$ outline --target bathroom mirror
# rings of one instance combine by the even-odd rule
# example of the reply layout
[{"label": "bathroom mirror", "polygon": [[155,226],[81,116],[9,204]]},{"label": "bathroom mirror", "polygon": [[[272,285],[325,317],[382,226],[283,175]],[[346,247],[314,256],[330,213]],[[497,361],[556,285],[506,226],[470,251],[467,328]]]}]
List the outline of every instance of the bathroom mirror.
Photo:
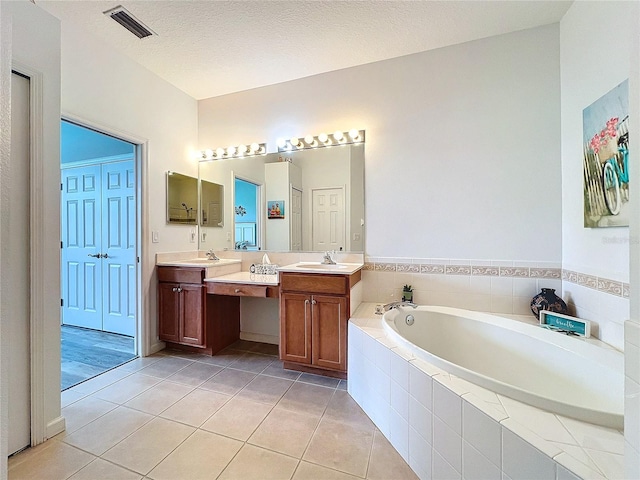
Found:
[{"label": "bathroom mirror", "polygon": [[[290,152],[272,153],[259,156],[206,161],[199,162],[199,177],[203,186],[206,182],[220,185],[222,197],[223,226],[202,225],[199,248],[280,251],[318,251],[333,250],[347,252],[364,252],[364,143]],[[237,185],[244,181],[257,186],[256,218],[249,214],[249,205],[254,205],[242,197]]]},{"label": "bathroom mirror", "polygon": [[167,209],[167,223],[172,224],[182,224],[193,225],[197,224],[198,188],[198,179],[193,177],[170,171],[166,173]]},{"label": "bathroom mirror", "polygon": [[200,225],[204,227],[222,228],[224,225],[224,186],[220,184],[211,182],[204,180],[200,180],[200,206],[201,210]]}]

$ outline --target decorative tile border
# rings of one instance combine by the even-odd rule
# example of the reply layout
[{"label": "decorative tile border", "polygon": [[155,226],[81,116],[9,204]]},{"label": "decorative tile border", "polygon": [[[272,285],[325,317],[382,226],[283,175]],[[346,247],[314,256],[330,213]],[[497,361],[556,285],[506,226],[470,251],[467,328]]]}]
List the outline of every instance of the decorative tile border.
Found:
[{"label": "decorative tile border", "polygon": [[411,263],[365,262],[364,270],[372,271],[408,273],[431,275],[429,274],[480,276],[519,278],[550,279],[562,280],[582,286],[604,293],[624,298],[629,298],[629,283],[622,282],[565,269],[521,266],[511,266],[459,265],[428,263]]}]

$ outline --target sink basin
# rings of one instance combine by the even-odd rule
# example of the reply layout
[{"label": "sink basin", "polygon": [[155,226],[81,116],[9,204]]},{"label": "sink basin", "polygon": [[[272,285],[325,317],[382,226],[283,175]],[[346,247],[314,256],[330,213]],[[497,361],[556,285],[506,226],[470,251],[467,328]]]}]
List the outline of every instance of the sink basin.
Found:
[{"label": "sink basin", "polygon": [[300,263],[296,265],[297,268],[306,269],[330,270],[335,270],[348,269],[347,265],[335,264],[310,263]]}]

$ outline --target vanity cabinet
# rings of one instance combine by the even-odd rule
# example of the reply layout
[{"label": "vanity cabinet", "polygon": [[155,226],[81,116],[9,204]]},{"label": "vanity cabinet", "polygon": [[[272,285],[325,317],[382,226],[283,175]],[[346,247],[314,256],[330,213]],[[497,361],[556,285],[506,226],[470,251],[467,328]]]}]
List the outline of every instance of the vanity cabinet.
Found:
[{"label": "vanity cabinet", "polygon": [[344,377],[347,370],[347,324],[350,313],[350,289],[360,278],[360,272],[350,275],[324,274],[303,274],[282,272],[281,277],[280,314],[280,359],[285,362],[285,367],[301,370],[321,369],[320,373]]},{"label": "vanity cabinet", "polygon": [[207,343],[206,330],[206,288],[203,284],[205,268],[162,267],[158,268],[158,333],[161,340],[183,345],[205,348]]}]

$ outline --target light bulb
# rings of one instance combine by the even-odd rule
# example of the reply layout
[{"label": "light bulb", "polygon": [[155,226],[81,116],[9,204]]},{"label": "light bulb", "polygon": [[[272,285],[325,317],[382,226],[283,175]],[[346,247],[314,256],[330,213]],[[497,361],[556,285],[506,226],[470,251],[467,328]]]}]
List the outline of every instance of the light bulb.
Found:
[{"label": "light bulb", "polygon": [[212,158],[214,153],[213,151],[214,150],[208,149],[204,151],[205,157],[206,158]]},{"label": "light bulb", "polygon": [[298,137],[292,137],[290,140],[291,145],[296,148],[300,146],[300,141]]},{"label": "light bulb", "polygon": [[247,145],[242,144],[238,146],[238,155],[244,156],[248,151],[247,148]]},{"label": "light bulb", "polygon": [[284,148],[286,145],[286,140],[283,138],[278,138],[276,142],[277,146],[280,148]]},{"label": "light bulb", "polygon": [[308,135],[304,137],[304,141],[310,146],[314,147],[318,144],[312,135]]},{"label": "light bulb", "polygon": [[353,129],[349,131],[349,137],[354,141],[358,141],[360,137],[359,132],[358,130],[354,129]]},{"label": "light bulb", "polygon": [[217,157],[220,158],[224,155],[225,152],[223,148],[217,148],[215,152]]},{"label": "light bulb", "polygon": [[250,145],[250,149],[251,153],[257,153],[260,149],[261,148],[259,144],[254,142]]},{"label": "light bulb", "polygon": [[318,135],[318,140],[324,144],[325,144],[329,143],[329,139],[327,134],[323,132]]},{"label": "light bulb", "polygon": [[232,156],[235,155],[236,151],[236,147],[232,146],[229,146],[227,149],[227,154],[228,156]]},{"label": "light bulb", "polygon": [[337,132],[334,132],[333,136],[336,141],[341,142],[344,138],[343,132],[339,131],[335,131]]}]

